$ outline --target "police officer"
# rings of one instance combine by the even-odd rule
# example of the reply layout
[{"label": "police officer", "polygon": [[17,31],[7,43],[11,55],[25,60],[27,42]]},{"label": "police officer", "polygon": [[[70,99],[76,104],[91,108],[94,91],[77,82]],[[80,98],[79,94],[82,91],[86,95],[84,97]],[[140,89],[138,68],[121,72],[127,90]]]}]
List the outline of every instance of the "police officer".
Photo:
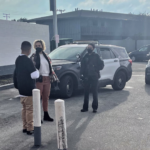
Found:
[{"label": "police officer", "polygon": [[99,55],[94,52],[95,46],[94,44],[89,44],[87,48],[88,53],[84,56],[82,61],[81,64],[81,79],[83,80],[84,86],[84,91],[85,89],[84,95],[84,99],[83,110],[82,108],[81,112],[86,112],[88,111],[89,99],[89,95],[90,87],[91,87],[93,95],[93,104],[92,102],[93,113],[96,113],[98,108],[98,79],[100,78],[100,74],[99,71],[103,69],[104,65],[104,63],[101,59]]}]

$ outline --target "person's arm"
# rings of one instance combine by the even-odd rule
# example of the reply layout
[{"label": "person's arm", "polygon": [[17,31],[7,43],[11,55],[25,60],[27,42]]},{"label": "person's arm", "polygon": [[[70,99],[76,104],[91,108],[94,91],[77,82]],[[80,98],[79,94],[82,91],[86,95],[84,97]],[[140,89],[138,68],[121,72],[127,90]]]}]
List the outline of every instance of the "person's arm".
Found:
[{"label": "person's arm", "polygon": [[48,58],[52,69],[52,73],[54,76],[57,82],[58,81],[59,83],[59,80],[52,66],[51,60],[49,56],[47,55]]},{"label": "person's arm", "polygon": [[80,73],[82,75],[84,75],[85,65],[85,56],[84,56],[81,62],[81,66]]},{"label": "person's arm", "polygon": [[31,73],[31,77],[32,79],[36,79],[39,78],[39,74],[40,75],[38,70],[35,71]]},{"label": "person's arm", "polygon": [[18,88],[18,86],[16,73],[16,68],[14,71],[13,78],[14,86],[17,90]]},{"label": "person's arm", "polygon": [[39,71],[37,70],[36,69],[31,59],[28,59],[26,63],[27,70],[28,70],[32,79],[36,79],[39,78]]},{"label": "person's arm", "polygon": [[98,54],[97,56],[97,60],[98,68],[99,70],[103,70],[104,66],[104,62],[99,56]]}]

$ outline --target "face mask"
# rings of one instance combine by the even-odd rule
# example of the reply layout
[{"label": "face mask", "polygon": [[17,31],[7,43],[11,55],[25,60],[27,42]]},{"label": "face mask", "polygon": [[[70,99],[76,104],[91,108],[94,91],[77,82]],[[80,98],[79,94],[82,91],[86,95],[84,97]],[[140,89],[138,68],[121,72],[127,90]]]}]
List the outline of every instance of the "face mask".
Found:
[{"label": "face mask", "polygon": [[87,49],[88,53],[92,53],[93,50],[90,48]]},{"label": "face mask", "polygon": [[36,53],[38,53],[42,52],[43,49],[41,48],[36,48]]}]

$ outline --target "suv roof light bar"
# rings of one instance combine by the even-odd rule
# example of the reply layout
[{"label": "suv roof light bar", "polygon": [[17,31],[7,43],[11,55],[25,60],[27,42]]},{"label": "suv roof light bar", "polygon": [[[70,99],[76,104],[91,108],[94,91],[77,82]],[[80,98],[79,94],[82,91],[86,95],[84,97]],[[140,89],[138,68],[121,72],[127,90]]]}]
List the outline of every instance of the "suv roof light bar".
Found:
[{"label": "suv roof light bar", "polygon": [[96,44],[100,43],[97,41],[74,41],[73,44],[90,44],[91,43]]}]

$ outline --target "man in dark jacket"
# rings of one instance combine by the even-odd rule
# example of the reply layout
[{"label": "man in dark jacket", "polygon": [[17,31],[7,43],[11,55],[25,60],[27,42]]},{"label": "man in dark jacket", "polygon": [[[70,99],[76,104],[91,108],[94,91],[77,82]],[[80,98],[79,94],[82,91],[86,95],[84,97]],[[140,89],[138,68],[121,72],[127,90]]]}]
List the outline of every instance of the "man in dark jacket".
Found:
[{"label": "man in dark jacket", "polygon": [[94,52],[95,46],[94,44],[89,44],[87,48],[88,53],[85,55],[81,63],[81,79],[83,80],[84,84],[85,93],[84,94],[84,99],[83,110],[82,108],[81,112],[85,112],[88,111],[89,99],[89,95],[90,87],[92,88],[93,96],[93,104],[92,102],[93,113],[96,113],[98,108],[98,80],[100,77],[100,73],[99,71],[103,69],[104,65],[104,62],[101,60],[99,55]]},{"label": "man in dark jacket", "polygon": [[15,64],[14,79],[14,84],[15,88],[19,90],[20,97],[23,108],[22,111],[23,130],[23,133],[27,133],[28,135],[32,135],[33,133],[33,104],[32,95],[32,91],[35,87],[35,78],[36,80],[39,76],[39,71],[35,69],[33,62],[28,58],[31,52],[31,45],[28,41],[24,41],[21,46],[22,53],[17,57]]}]

